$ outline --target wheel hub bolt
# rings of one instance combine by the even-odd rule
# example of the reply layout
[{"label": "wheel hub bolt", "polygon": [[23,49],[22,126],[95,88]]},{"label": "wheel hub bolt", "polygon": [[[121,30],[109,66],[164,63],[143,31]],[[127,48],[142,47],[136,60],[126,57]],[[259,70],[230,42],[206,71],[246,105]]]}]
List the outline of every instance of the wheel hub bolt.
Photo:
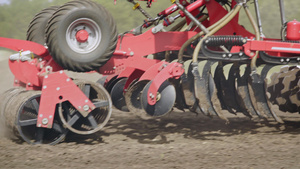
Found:
[{"label": "wheel hub bolt", "polygon": [[76,34],[76,40],[81,43],[83,43],[87,41],[89,37],[89,33],[85,30],[79,30]]},{"label": "wheel hub bolt", "polygon": [[86,111],[87,111],[91,108],[87,105],[85,105],[84,107],[83,105],[83,110]]},{"label": "wheel hub bolt", "polygon": [[42,123],[43,125],[47,125],[49,121],[47,118],[43,118],[45,119],[42,119]]}]

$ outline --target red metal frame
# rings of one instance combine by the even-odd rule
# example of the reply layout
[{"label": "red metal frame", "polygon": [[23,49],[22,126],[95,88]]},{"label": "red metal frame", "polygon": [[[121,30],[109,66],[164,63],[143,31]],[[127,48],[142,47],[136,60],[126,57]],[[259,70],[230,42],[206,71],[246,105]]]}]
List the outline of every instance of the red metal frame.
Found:
[{"label": "red metal frame", "polygon": [[[52,73],[48,75],[44,76],[43,83],[42,92],[39,110],[37,122],[37,127],[52,128],[53,121],[56,108],[56,105],[63,102],[68,101],[80,112],[82,116],[86,117],[91,111],[95,109],[95,105],[87,97],[77,86],[62,70],[58,72]],[[88,111],[84,110],[84,106],[89,107]],[[46,120],[47,124],[43,123],[44,119],[48,119]]]},{"label": "red metal frame", "polygon": [[146,32],[140,35],[136,36],[129,34],[119,39],[117,46],[117,53],[113,55],[111,59],[103,66],[99,69],[99,73],[108,76],[106,83],[114,77],[118,75],[123,71],[124,71],[126,67],[132,67],[137,69],[146,71],[148,68],[157,63],[161,61],[158,60],[150,59],[143,57],[148,55],[166,51],[175,51],[180,49],[184,42],[196,34],[198,32],[161,32],[154,34],[152,32],[152,28]]},{"label": "red metal frame", "polygon": [[145,72],[145,70],[142,70],[130,67],[127,67],[124,71],[120,73],[120,75],[116,78],[122,78],[126,77],[128,78],[125,84],[123,91],[125,93],[128,88],[133,81],[140,78]]},{"label": "red metal frame", "polygon": [[44,46],[37,43],[36,43],[29,41],[15,39],[0,37],[0,47],[2,47],[10,49],[16,51],[25,51],[29,50],[35,54],[39,56],[44,57],[50,56],[48,51]]},{"label": "red metal frame", "polygon": [[148,98],[148,101],[149,105],[154,105],[156,102],[157,92],[162,83],[167,80],[171,78],[173,78],[178,79],[184,72],[185,71],[182,64],[176,62],[172,63],[162,62],[160,63],[155,65],[149,70],[141,77],[140,81],[145,80],[152,80],[152,82],[149,89],[147,94]]},{"label": "red metal frame", "polygon": [[[300,44],[298,43],[281,42],[275,41],[264,41],[248,40],[248,41],[244,46],[243,44],[244,50],[244,51],[248,56],[253,57],[253,53],[254,53],[257,51],[263,51],[267,52],[278,53],[278,54],[274,56],[277,56],[279,57],[283,55],[280,55],[280,53],[287,54],[285,53],[294,54],[300,54]],[[292,55],[287,55],[287,57],[291,56]]]},{"label": "red metal frame", "polygon": [[[14,74],[15,78],[15,85],[26,87],[27,90],[42,90],[42,92],[37,122],[37,127],[52,128],[54,116],[57,104],[65,101],[69,101],[73,106],[77,108],[80,113],[85,117],[95,108],[94,104],[85,95],[68,76],[64,73],[62,68],[55,62],[49,54],[48,50],[43,46],[39,44],[33,42],[21,40],[5,38],[0,37],[0,46],[11,49],[17,51],[26,51],[28,50],[42,57],[40,61],[39,58],[35,58],[29,61],[13,60],[9,60],[10,71]],[[83,110],[83,107],[87,105],[89,107],[88,111]]]}]

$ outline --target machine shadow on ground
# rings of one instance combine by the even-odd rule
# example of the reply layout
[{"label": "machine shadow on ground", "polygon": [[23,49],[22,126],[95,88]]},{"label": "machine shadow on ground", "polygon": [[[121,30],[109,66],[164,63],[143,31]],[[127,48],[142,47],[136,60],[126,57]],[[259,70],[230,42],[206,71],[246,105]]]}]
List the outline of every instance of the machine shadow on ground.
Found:
[{"label": "machine shadow on ground", "polygon": [[[241,117],[240,115],[228,117],[229,123],[216,117],[210,118],[200,114],[198,115],[187,112],[174,112],[158,119],[151,119],[145,120],[138,117],[131,113],[114,110],[111,120],[103,130],[91,136],[82,136],[70,134],[65,142],[74,142],[78,144],[97,144],[106,143],[103,139],[103,137],[109,137],[113,135],[121,135],[142,144],[168,144],[175,141],[172,137],[172,135],[183,137],[185,139],[208,140],[215,140],[219,138],[221,139],[225,137],[237,135],[249,134],[253,135],[258,133],[265,134],[286,134],[286,133],[298,135],[300,130],[300,123],[299,118],[295,120],[295,115],[285,114],[282,116],[286,124],[279,124],[275,122],[256,119],[250,119],[246,117]],[[122,140],[126,142],[126,139]]]}]

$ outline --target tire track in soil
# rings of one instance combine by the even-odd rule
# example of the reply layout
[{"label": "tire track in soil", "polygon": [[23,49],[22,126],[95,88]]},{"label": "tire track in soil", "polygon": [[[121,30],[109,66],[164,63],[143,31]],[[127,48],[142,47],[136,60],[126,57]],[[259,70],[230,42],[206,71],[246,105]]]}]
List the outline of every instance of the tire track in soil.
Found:
[{"label": "tire track in soil", "polygon": [[300,164],[298,160],[300,156],[299,151],[300,138],[299,134],[300,128],[300,120],[299,116],[287,114],[283,114],[285,120],[288,120],[285,126],[280,126],[275,123],[263,123],[259,121],[252,121],[241,116],[233,117],[229,115],[230,124],[225,124],[224,120],[216,119],[211,119],[200,115],[196,115],[189,113],[174,112],[167,116],[160,119],[142,120],[134,116],[130,113],[126,113],[114,110],[113,115],[109,123],[104,130],[91,136],[81,136],[71,135],[62,143],[55,146],[42,145],[32,146],[16,141],[11,141],[5,138],[0,139],[0,167],[7,168],[21,168],[45,167],[52,168],[56,167],[67,168],[81,168],[85,167],[94,168],[299,168]]}]

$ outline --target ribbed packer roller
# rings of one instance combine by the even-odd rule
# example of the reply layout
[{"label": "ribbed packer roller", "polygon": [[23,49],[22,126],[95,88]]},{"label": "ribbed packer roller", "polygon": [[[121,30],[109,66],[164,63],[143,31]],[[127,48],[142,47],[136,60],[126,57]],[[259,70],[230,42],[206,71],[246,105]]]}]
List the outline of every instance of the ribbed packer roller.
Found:
[{"label": "ribbed packer roller", "polygon": [[[235,114],[242,113],[249,118],[284,123],[284,119],[277,112],[300,113],[300,65],[300,22],[295,20],[287,22],[284,17],[283,1],[279,0],[282,24],[281,39],[267,38],[263,33],[260,14],[256,9],[256,21],[249,10],[247,0],[172,0],[170,6],[153,17],[138,3],[133,0],[127,0],[134,5],[134,9],[139,11],[147,18],[137,27],[124,33],[118,34],[114,19],[102,5],[89,0],[73,0],[62,5],[47,8],[38,13],[29,24],[26,41],[0,37],[0,46],[19,52],[9,57],[10,70],[15,76],[14,87],[2,93],[0,107],[1,123],[5,125],[9,133],[31,144],[56,144],[64,140],[70,132],[82,135],[94,134],[104,128],[110,118],[113,107],[125,112],[132,112],[142,119],[159,118],[168,114],[175,108],[194,113],[201,113],[210,117],[219,117],[229,123],[228,113]],[[84,75],[91,73],[99,73],[103,77],[96,82],[66,75],[69,71],[80,72]],[[240,9],[245,10],[246,16],[242,18],[248,20],[254,31],[252,33],[238,23]],[[149,0],[146,7],[151,7],[154,1]],[[254,0],[254,7],[258,9],[258,1]]]},{"label": "ribbed packer roller", "polygon": [[[71,104],[74,100],[68,100],[64,101],[64,98],[72,97],[76,98],[77,95],[71,96],[63,94],[57,95],[45,94],[49,97],[56,97],[60,102],[57,101],[53,102],[51,98],[41,98],[41,94],[46,92],[35,90],[27,90],[21,87],[9,89],[0,96],[4,99],[1,105],[1,118],[4,122],[7,129],[7,133],[14,138],[16,136],[31,144],[47,144],[54,145],[64,140],[68,132],[71,131],[77,134],[85,135],[94,133],[102,129],[109,119],[111,114],[111,108],[112,104],[109,96],[103,87],[96,83],[82,80],[74,80],[74,84],[77,85],[73,90],[77,90],[77,86],[78,86],[85,95],[87,99],[83,102],[85,103],[82,108],[76,108]],[[53,114],[41,113],[41,103],[45,104],[44,110],[54,110]],[[87,103],[89,99],[92,103]],[[92,108],[87,106],[92,105]],[[60,87],[56,87],[57,90]]]}]

